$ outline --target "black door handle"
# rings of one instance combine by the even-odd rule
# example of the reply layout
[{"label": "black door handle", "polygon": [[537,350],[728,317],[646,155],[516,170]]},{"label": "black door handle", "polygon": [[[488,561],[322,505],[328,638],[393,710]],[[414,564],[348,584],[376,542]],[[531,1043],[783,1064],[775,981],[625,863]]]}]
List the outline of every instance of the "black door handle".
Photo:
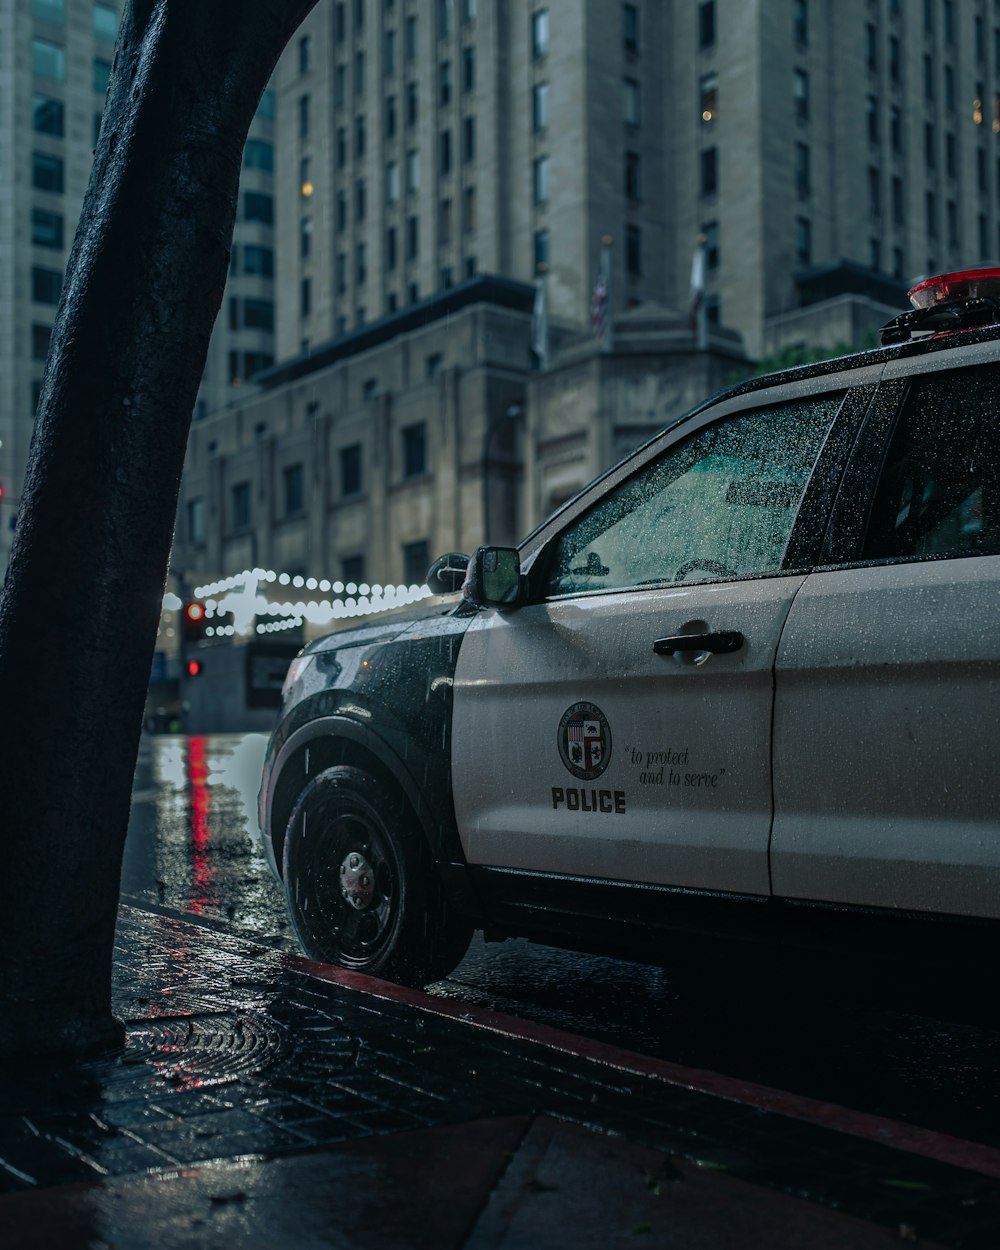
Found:
[{"label": "black door handle", "polygon": [[655,640],[653,646],[654,652],[663,655],[672,655],[680,651],[700,651],[718,654],[735,652],[743,646],[745,640],[743,634],[737,631],[719,631],[710,633],[674,636]]}]

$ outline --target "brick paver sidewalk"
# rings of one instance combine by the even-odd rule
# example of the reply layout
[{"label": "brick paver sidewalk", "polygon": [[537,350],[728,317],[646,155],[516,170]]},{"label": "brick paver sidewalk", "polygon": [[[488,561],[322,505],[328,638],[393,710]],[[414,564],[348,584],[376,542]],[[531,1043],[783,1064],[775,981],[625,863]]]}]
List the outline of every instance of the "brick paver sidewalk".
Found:
[{"label": "brick paver sidewalk", "polygon": [[48,1064],[0,1075],[0,1247],[278,1246],[527,1250],[536,1247],[872,1247],[914,1242],[996,1250],[1000,1243],[1000,1183],[994,1177],[700,1091],[535,1041],[509,1036],[364,990],[363,983],[331,984],[310,974],[310,965],[243,939],[134,908],[122,908],[116,966],[116,1009],[129,1026],[124,1055],[57,1070]]}]

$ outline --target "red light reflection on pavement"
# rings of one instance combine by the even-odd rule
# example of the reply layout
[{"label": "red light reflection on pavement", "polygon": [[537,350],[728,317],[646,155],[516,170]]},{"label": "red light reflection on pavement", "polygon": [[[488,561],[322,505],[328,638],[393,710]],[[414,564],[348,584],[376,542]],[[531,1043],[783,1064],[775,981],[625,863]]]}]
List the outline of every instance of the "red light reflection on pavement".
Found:
[{"label": "red light reflection on pavement", "polygon": [[209,845],[210,831],[211,791],[208,784],[208,768],[206,754],[206,737],[193,736],[188,739],[185,760],[189,799],[192,864],[192,896],[189,909],[197,915],[216,905],[215,867],[212,862]]}]

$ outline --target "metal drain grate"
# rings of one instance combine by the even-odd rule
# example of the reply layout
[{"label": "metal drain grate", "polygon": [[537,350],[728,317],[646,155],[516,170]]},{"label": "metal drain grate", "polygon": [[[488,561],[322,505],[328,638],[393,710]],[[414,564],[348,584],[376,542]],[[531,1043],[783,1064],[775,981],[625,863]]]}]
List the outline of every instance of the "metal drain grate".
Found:
[{"label": "metal drain grate", "polygon": [[127,1053],[130,1063],[143,1058],[160,1069],[163,1078],[179,1085],[216,1083],[236,1079],[266,1070],[283,1058],[288,1051],[287,1035],[270,1018],[249,1013],[208,1013],[127,1022]]}]

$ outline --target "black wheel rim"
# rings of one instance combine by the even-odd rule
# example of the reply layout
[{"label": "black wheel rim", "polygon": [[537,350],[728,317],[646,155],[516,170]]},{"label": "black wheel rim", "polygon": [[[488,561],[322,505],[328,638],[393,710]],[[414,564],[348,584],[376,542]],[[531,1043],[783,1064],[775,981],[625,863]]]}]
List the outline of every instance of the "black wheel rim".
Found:
[{"label": "black wheel rim", "polygon": [[[287,887],[292,920],[304,949],[313,957],[358,970],[376,964],[392,945],[402,909],[402,870],[395,841],[378,814],[361,801],[330,798],[314,805],[305,805],[291,834],[295,839]],[[371,870],[371,882],[361,891],[364,905],[353,905],[345,895],[342,869],[356,858],[360,861],[356,875],[363,878],[365,866]]]}]

